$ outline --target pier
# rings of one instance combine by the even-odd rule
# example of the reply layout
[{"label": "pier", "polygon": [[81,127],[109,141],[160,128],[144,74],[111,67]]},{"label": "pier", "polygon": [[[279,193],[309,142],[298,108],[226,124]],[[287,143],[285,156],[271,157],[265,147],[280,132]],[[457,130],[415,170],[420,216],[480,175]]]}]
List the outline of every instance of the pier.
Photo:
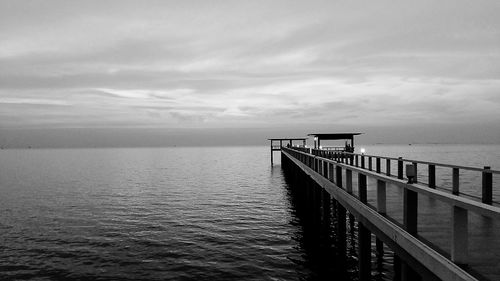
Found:
[{"label": "pier", "polygon": [[[314,148],[307,147],[305,139],[271,139],[271,154],[277,150],[281,151],[281,165],[286,175],[294,179],[305,194],[312,208],[319,208],[318,214],[333,209],[339,224],[337,236],[346,239],[346,224],[357,223],[357,251],[359,280],[371,280],[372,255],[379,256],[386,246],[394,253],[394,280],[500,280],[500,209],[493,190],[493,176],[500,173],[487,166],[480,168],[430,162],[398,157],[387,157],[354,152],[354,137],[360,133],[344,133],[340,134],[310,134],[314,139]],[[466,189],[461,183],[465,173],[474,173],[480,180],[481,185]],[[347,139],[345,146],[323,147],[320,140],[336,140]],[[438,184],[440,172],[449,173],[451,180],[449,188]],[[338,255],[346,255],[345,242]],[[302,144],[294,146],[291,140],[301,140]],[[273,141],[280,141],[280,147],[273,146]]]}]

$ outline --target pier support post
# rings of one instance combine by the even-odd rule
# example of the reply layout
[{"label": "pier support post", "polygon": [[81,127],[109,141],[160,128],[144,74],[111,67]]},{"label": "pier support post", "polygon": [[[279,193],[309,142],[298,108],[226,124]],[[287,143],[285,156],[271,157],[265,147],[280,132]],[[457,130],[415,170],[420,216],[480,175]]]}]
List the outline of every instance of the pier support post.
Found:
[{"label": "pier support post", "polygon": [[338,238],[337,243],[338,247],[337,256],[338,260],[339,268],[343,270],[346,269],[347,250],[346,223],[346,209],[342,205],[338,203],[336,208],[337,224],[338,230],[337,228]]},{"label": "pier support post", "polygon": [[378,238],[376,238],[376,254],[379,259],[383,258],[384,252],[384,248],[382,240],[381,240]]},{"label": "pier support post", "polygon": [[273,142],[272,139],[270,145],[271,159],[271,167],[273,164],[273,150],[274,152],[273,147]]},{"label": "pier support post", "polygon": [[456,206],[452,206],[452,235],[451,256],[451,260],[455,263],[461,265],[465,265],[469,262],[467,261],[468,257],[468,211],[465,209]]},{"label": "pier support post", "polygon": [[491,169],[491,167],[487,166],[485,166],[482,175],[482,202],[486,204],[492,204],[492,173],[487,171]]},{"label": "pier support post", "polygon": [[399,256],[398,257],[396,253],[394,253],[393,259],[394,273],[394,277],[393,281],[401,281],[401,260]]},{"label": "pier support post", "polygon": [[359,251],[358,255],[359,261],[359,280],[371,280],[371,233],[362,223],[358,223],[358,239]]}]

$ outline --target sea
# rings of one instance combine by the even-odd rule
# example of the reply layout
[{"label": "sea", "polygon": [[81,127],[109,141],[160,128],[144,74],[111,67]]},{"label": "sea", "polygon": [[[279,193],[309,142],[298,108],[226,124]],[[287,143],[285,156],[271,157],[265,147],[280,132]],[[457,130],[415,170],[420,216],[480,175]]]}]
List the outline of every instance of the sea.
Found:
[{"label": "sea", "polygon": [[[56,149],[0,149],[0,280],[326,280],[333,280],[339,271],[347,272],[340,280],[357,280],[356,251],[350,251],[347,268],[338,268],[335,261],[335,243],[330,234],[315,230],[310,224],[301,198],[296,194],[280,165],[279,154],[275,152],[275,164],[270,164],[270,150],[268,146],[220,147],[110,148]],[[500,145],[357,145],[371,154],[440,162],[467,166],[500,168]],[[388,250],[373,268],[373,280],[393,280],[392,256]],[[465,181],[473,183],[482,180],[478,177]],[[469,190],[480,189],[479,185],[472,184]],[[446,180],[439,183],[446,185]]]}]

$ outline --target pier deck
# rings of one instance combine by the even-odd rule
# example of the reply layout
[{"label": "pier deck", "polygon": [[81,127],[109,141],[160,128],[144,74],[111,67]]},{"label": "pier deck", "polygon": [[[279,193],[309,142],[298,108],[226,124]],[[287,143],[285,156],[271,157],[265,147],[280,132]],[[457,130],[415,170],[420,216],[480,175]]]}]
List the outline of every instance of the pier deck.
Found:
[{"label": "pier deck", "polygon": [[[359,224],[359,257],[360,279],[364,280],[369,272],[369,264],[372,234],[395,252],[402,261],[401,280],[412,280],[415,271],[426,280],[500,280],[500,209],[495,205],[492,187],[492,175],[500,172],[488,168],[480,169],[395,158],[361,155],[350,152],[300,147],[282,147],[282,166],[309,178],[322,188],[356,218]],[[475,170],[483,176],[480,196],[465,196],[460,189],[459,178],[460,170]],[[437,189],[435,167],[447,166],[453,174],[452,190]],[[415,183],[408,183],[403,174],[404,163],[409,163],[415,170]],[[428,173],[425,184],[417,174],[417,165],[428,165]]]}]

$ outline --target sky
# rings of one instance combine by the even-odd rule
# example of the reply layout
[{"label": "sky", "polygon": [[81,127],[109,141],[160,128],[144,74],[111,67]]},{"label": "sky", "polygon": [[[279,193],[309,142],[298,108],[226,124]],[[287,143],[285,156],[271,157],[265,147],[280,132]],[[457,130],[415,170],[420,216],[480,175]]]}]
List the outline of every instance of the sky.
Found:
[{"label": "sky", "polygon": [[5,138],[14,143],[16,132],[24,131],[24,138],[36,138],[45,132],[94,131],[109,128],[128,130],[214,130],[218,136],[231,129],[242,131],[249,129],[272,134],[274,128],[280,132],[302,135],[312,130],[381,132],[395,139],[406,128],[413,128],[424,135],[421,141],[454,141],[457,134],[471,136],[488,135],[486,142],[500,142],[500,126],[500,1],[436,1],[50,1],[20,1],[0,0],[0,145]]}]

